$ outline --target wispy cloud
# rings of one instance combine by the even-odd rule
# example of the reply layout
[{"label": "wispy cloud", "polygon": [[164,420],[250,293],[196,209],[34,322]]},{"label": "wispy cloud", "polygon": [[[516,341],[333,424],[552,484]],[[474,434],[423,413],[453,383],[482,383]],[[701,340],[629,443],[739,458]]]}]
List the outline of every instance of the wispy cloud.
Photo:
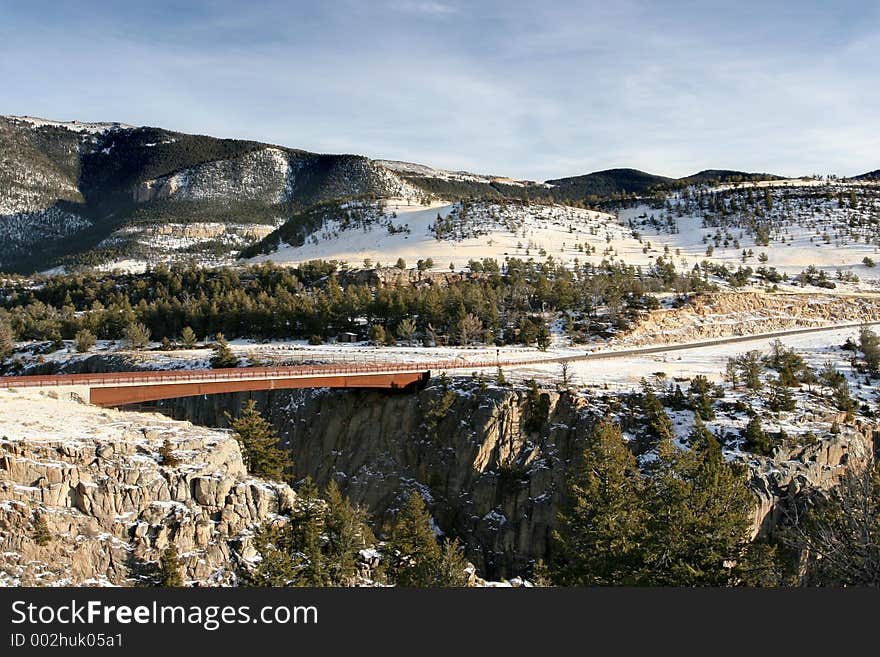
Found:
[{"label": "wispy cloud", "polygon": [[172,0],[155,0],[147,5],[118,6],[108,2],[105,11],[87,14],[58,2],[57,11],[45,12],[0,3],[0,113],[39,114],[53,118],[126,121],[189,131],[262,140],[319,151],[341,151],[540,180],[616,166],[631,166],[668,175],[685,175],[704,168],[732,168],[776,172],[786,175],[820,172],[855,174],[880,167],[880,93],[872,55],[880,43],[880,15],[813,6],[786,13],[771,3],[759,11],[760,21],[738,20],[753,2],[712,9],[690,3],[665,3],[662,12],[648,1],[527,3],[516,0],[488,0],[462,5],[449,1],[391,0],[378,11],[362,2],[253,2],[245,12],[231,0],[190,4],[174,25],[157,31],[155,17],[170,9]]},{"label": "wispy cloud", "polygon": [[405,13],[426,15],[433,16],[445,16],[459,13],[459,8],[447,3],[438,2],[431,0],[401,0],[390,3],[391,8]]}]

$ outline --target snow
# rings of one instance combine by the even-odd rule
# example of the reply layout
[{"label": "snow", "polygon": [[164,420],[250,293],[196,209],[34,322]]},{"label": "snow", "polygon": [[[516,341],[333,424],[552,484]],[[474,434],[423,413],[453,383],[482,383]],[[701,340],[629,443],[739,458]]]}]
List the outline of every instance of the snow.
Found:
[{"label": "snow", "polygon": [[[645,204],[619,209],[614,214],[541,203],[523,204],[482,201],[468,204],[467,216],[460,220],[462,204],[434,199],[429,206],[417,205],[412,199],[394,198],[384,199],[387,221],[378,221],[362,229],[343,229],[331,223],[309,236],[301,247],[282,245],[275,253],[254,257],[253,262],[270,261],[294,265],[314,259],[333,260],[361,267],[365,260],[390,265],[402,257],[411,267],[419,259],[433,258],[436,269],[464,269],[470,260],[515,258],[543,260],[551,256],[558,262],[599,264],[604,260],[651,268],[660,257],[671,260],[680,272],[688,272],[703,261],[729,266],[771,267],[793,279],[811,264],[829,271],[833,281],[837,273],[855,273],[863,283],[835,281],[843,290],[880,287],[880,267],[868,267],[862,263],[867,256],[880,262],[880,247],[868,226],[877,214],[876,200],[866,196],[859,210],[838,206],[836,195],[865,185],[800,179],[712,187],[695,186],[687,192],[736,190],[743,195],[750,187],[771,189],[775,208],[759,222],[770,222],[773,234],[768,246],[758,246],[750,228],[743,226],[753,219],[747,211],[709,217],[727,227],[703,226],[705,211],[678,212],[678,205],[683,205],[684,191],[667,196],[677,211],[673,212]],[[455,227],[437,239],[433,227],[438,215]],[[659,221],[668,219],[676,225],[674,231],[647,223],[652,216]],[[409,226],[409,232],[391,234],[385,229],[388,221],[397,226]],[[731,238],[715,246],[713,236],[723,229]],[[861,227],[852,227],[852,220],[860,217]],[[706,255],[709,244],[714,246],[713,255]],[[406,164],[407,172],[419,166]],[[743,261],[743,251],[753,251]]]},{"label": "snow", "polygon": [[531,181],[523,181],[501,176],[478,174],[462,171],[453,171],[438,169],[425,165],[401,161],[389,160],[375,160],[376,163],[394,172],[443,180],[485,183],[497,182],[510,185],[521,186],[534,185],[544,187],[553,187],[546,183],[535,183]]},{"label": "snow", "polygon": [[9,119],[16,122],[28,124],[35,128],[50,126],[62,128],[76,132],[91,134],[100,134],[111,130],[128,129],[134,129],[135,126],[123,123],[115,122],[81,122],[76,120],[67,122],[49,120],[37,117],[27,116],[5,116]]},{"label": "snow", "polygon": [[[409,225],[409,232],[392,234],[379,221],[363,230],[351,229],[337,233],[327,229],[313,241],[309,239],[300,247],[286,246],[271,254],[254,257],[250,262],[269,261],[286,264],[296,264],[314,259],[335,260],[361,267],[365,259],[391,266],[401,257],[412,267],[418,259],[433,258],[435,269],[447,270],[451,262],[457,270],[464,269],[470,260],[492,258],[502,261],[507,257],[544,259],[547,255],[571,264],[574,260],[600,262],[609,239],[616,244],[628,244],[628,251],[641,253],[641,246],[631,235],[631,231],[615,223],[612,215],[559,205],[543,205],[521,206],[517,204],[476,203],[471,206],[465,224],[466,236],[437,239],[432,231],[438,215],[444,219],[459,212],[462,204],[436,200],[425,206],[406,199],[393,198],[384,200],[387,215],[397,214],[391,221],[396,226]],[[597,248],[597,255],[588,256],[577,248],[578,244],[588,244]]]},{"label": "snow", "polygon": [[[611,391],[637,389],[642,379],[652,379],[657,372],[665,373],[664,380],[688,379],[701,374],[713,381],[721,381],[728,358],[756,349],[767,354],[776,338],[764,337],[746,341],[699,347],[663,353],[569,362],[569,375],[571,384],[576,387],[608,387]],[[833,347],[844,343],[848,337],[858,337],[858,328],[847,328],[784,336],[778,339],[786,346],[804,354],[808,360],[819,361],[831,355]],[[513,380],[533,379],[556,382],[561,380],[560,364],[553,363],[543,363],[504,369],[507,378]]]}]

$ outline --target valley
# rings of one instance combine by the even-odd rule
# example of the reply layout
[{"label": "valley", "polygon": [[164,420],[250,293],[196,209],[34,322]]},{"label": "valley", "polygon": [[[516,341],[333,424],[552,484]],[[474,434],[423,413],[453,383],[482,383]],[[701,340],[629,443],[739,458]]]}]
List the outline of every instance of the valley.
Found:
[{"label": "valley", "polygon": [[[838,584],[804,544],[808,524],[875,463],[880,371],[880,186],[875,175],[787,177],[713,169],[678,179],[623,168],[537,182],[356,155],[323,155],[281,146],[112,123],[61,122],[9,116],[0,118],[0,501],[0,583],[8,585],[123,585],[506,586],[618,584],[760,586]],[[140,397],[139,406],[101,409],[80,392],[51,384],[55,375],[120,376],[135,381],[164,374],[181,381],[260,379],[254,386]],[[337,379],[300,388],[273,384],[272,368],[301,368],[288,377],[332,370]],[[423,379],[363,387],[354,378],[365,372],[427,372]],[[639,547],[597,559],[605,542],[620,539]],[[18,376],[47,376],[43,387],[15,384]],[[601,575],[607,562],[626,573]],[[707,548],[707,535],[727,538]]]}]

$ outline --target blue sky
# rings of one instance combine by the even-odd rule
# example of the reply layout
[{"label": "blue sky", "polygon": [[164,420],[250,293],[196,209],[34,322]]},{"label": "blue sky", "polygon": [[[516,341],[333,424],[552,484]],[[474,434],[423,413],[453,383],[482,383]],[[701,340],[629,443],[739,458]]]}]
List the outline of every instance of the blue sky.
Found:
[{"label": "blue sky", "polygon": [[794,175],[832,172],[847,176],[880,168],[880,90],[875,58],[880,50],[880,3],[872,1],[801,2],[697,1],[518,2],[441,0],[168,2],[55,2],[0,0],[0,113],[37,115],[55,119],[113,120],[228,137],[248,138],[322,152],[345,152],[539,180],[625,165],[675,177],[706,168],[732,168]]}]

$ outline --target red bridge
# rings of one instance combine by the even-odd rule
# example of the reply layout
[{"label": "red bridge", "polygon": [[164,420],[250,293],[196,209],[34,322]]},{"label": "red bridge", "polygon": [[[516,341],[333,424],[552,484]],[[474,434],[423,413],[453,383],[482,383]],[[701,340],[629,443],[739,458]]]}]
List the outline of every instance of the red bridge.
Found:
[{"label": "red bridge", "polygon": [[0,388],[49,388],[77,395],[92,404],[103,406],[114,406],[173,398],[231,392],[303,388],[366,388],[400,390],[416,389],[427,384],[431,371],[423,364],[359,364],[339,365],[283,367],[265,367],[201,370],[145,371],[93,374],[0,377]]}]

